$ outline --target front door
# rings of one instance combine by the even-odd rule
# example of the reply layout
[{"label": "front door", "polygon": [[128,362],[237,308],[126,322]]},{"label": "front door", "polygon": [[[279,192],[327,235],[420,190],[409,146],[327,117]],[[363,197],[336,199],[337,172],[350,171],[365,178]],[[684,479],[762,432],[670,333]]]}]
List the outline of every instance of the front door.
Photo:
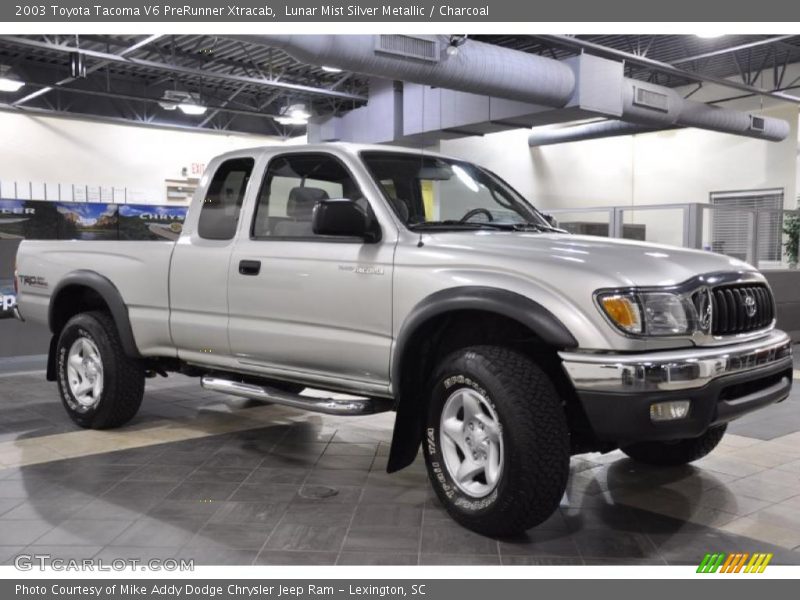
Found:
[{"label": "front door", "polygon": [[366,243],[361,239],[314,235],[312,228],[312,212],[317,201],[329,198],[347,198],[360,204],[375,218],[357,182],[343,162],[332,154],[293,152],[273,157],[268,164],[258,193],[256,209],[249,236],[241,235],[233,250],[229,283],[229,334],[232,353],[241,363],[290,376],[296,372],[332,379],[381,387],[388,384],[391,333],[392,266],[394,247],[393,236],[384,236],[378,243]]}]

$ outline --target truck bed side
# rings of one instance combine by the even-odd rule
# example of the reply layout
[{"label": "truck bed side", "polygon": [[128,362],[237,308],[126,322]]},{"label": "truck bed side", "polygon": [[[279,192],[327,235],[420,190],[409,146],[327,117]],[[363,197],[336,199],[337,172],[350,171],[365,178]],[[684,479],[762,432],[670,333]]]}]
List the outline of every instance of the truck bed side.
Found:
[{"label": "truck bed side", "polygon": [[19,310],[24,319],[47,325],[51,296],[65,277],[77,271],[90,271],[108,279],[119,292],[127,308],[134,339],[139,352],[145,356],[175,356],[169,329],[169,301],[168,280],[171,256],[174,246],[173,242],[135,241],[22,241],[17,256],[17,271],[19,275]]}]

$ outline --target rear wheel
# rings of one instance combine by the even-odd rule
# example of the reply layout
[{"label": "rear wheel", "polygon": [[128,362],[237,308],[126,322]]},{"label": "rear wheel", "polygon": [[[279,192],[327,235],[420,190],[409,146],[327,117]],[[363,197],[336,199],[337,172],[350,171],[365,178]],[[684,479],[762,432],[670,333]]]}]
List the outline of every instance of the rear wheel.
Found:
[{"label": "rear wheel", "polygon": [[63,404],[71,419],[84,428],[103,429],[121,426],[134,417],[140,406],[144,391],[144,370],[140,362],[127,356],[124,351],[113,319],[105,312],[93,311],[79,314],[70,319],[60,334],[57,347],[58,386]]},{"label": "rear wheel", "polygon": [[441,362],[431,382],[432,395],[427,418],[424,452],[430,480],[438,497],[452,518],[470,529],[488,535],[507,535],[522,532],[546,520],[557,508],[565,490],[569,469],[569,434],[564,411],[548,376],[538,365],[523,355],[506,348],[489,346],[475,346],[453,353]]},{"label": "rear wheel", "polygon": [[683,465],[705,457],[718,445],[725,433],[727,425],[722,425],[711,428],[699,437],[670,441],[642,442],[621,447],[623,452],[636,461],[655,466],[674,466]]}]

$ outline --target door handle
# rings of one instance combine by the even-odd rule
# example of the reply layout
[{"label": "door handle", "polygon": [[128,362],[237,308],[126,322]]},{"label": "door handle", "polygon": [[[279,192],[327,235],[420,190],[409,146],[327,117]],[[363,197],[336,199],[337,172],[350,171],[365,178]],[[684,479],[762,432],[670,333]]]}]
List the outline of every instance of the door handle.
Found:
[{"label": "door handle", "polygon": [[239,272],[241,275],[254,276],[259,275],[261,266],[261,261],[255,260],[241,260],[239,264]]}]

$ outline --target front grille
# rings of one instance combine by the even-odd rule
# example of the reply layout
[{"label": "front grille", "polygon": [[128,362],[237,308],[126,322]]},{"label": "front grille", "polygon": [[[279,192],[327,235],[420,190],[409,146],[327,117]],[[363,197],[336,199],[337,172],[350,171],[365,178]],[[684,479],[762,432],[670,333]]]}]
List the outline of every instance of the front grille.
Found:
[{"label": "front grille", "polygon": [[711,290],[712,314],[711,330],[713,335],[720,336],[744,333],[768,327],[774,319],[774,305],[772,295],[768,287],[762,284],[742,285],[720,286]]}]

